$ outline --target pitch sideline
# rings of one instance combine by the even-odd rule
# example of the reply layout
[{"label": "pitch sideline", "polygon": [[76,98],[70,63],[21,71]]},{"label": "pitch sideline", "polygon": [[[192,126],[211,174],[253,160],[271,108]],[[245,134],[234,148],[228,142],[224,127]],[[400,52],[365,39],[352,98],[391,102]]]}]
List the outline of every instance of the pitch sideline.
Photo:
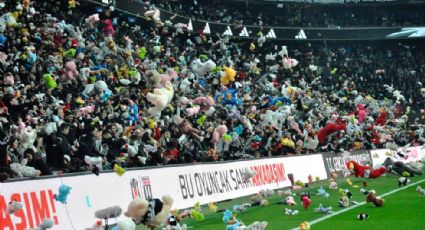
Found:
[{"label": "pitch sideline", "polygon": [[[310,222],[309,221],[310,226],[323,221],[332,217],[348,211],[356,208],[362,205],[366,204],[366,202],[364,201],[360,203],[341,210],[333,213],[314,220]],[[421,183],[425,181],[425,179],[423,179],[416,182],[415,182],[403,187],[395,189],[391,191],[379,196],[380,197],[384,197],[400,191],[408,188]],[[300,229],[298,226],[297,228],[293,228],[292,230],[298,230]]]}]

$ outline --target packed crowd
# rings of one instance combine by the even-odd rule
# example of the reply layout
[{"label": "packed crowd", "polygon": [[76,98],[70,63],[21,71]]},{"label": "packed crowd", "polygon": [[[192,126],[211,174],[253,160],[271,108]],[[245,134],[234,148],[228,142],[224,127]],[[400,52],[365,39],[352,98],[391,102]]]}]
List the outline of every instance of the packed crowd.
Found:
[{"label": "packed crowd", "polygon": [[234,2],[215,0],[150,0],[144,2],[150,2],[161,8],[181,15],[209,21],[240,25],[276,26],[291,27],[361,27],[382,26],[386,27],[401,26],[417,26],[425,24],[425,4],[393,4],[389,3],[339,4],[334,5],[324,4],[288,3],[279,3],[261,2],[255,2],[246,4],[238,1]]},{"label": "packed crowd", "polygon": [[302,43],[281,45],[274,41],[248,41],[195,33],[190,34],[183,30],[184,25],[168,22],[152,16],[155,10],[145,15],[151,20],[147,21],[121,14],[112,7],[98,7],[85,2],[48,0],[17,3],[13,0],[1,1],[0,56],[1,85],[0,100],[0,178],[47,175],[57,172],[74,172],[111,169],[116,165],[127,167],[250,158],[329,151],[335,152],[421,144],[425,143],[425,133],[422,127],[425,91],[422,87],[425,68],[424,44],[419,41],[401,42],[336,44]]}]

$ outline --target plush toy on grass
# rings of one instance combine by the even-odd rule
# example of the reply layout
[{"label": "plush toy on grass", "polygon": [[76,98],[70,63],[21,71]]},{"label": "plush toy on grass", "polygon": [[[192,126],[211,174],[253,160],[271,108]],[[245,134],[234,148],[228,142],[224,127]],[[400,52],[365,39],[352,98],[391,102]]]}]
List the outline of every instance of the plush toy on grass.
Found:
[{"label": "plush toy on grass", "polygon": [[215,202],[211,202],[209,203],[208,204],[209,210],[214,213],[217,212],[218,208],[216,204],[213,203]]},{"label": "plush toy on grass", "polygon": [[360,220],[365,220],[369,217],[368,214],[364,213],[361,213],[357,215],[357,219]]},{"label": "plush toy on grass", "polygon": [[154,230],[158,226],[159,226],[166,221],[171,210],[173,204],[173,200],[171,196],[166,195],[162,197],[162,201],[159,199],[150,199],[146,200],[141,198],[134,199],[128,206],[127,211],[123,214],[126,216],[133,219],[136,225],[142,224]]},{"label": "plush toy on grass", "polygon": [[376,196],[376,194],[375,190],[371,190],[367,196],[366,198],[366,202],[368,203],[372,203],[377,207],[382,207],[384,204],[384,199],[381,198]]},{"label": "plush toy on grass", "polygon": [[7,213],[11,215],[20,210],[24,207],[23,206],[21,202],[16,202],[18,201],[14,200],[10,202],[9,203],[7,207]]},{"label": "plush toy on grass", "polygon": [[227,224],[226,229],[227,230],[236,230],[240,228],[242,224],[237,220],[235,215],[229,210],[226,210],[223,214],[223,219],[222,219],[225,224]]},{"label": "plush toy on grass", "polygon": [[298,210],[285,208],[285,214],[288,215],[295,215],[299,213],[299,211]]},{"label": "plush toy on grass", "polygon": [[329,214],[333,213],[332,208],[331,206],[327,208],[323,207],[322,203],[321,205],[320,203],[318,208],[315,208],[315,212],[318,212],[324,214]]},{"label": "plush toy on grass", "polygon": [[338,189],[338,186],[335,180],[331,179],[330,181],[329,188],[330,190],[334,190]]},{"label": "plush toy on grass", "polygon": [[55,200],[61,202],[62,204],[66,204],[67,202],[67,198],[71,191],[71,187],[64,184],[62,184],[59,188],[59,192],[58,196],[56,193],[54,196]]},{"label": "plush toy on grass", "polygon": [[368,166],[365,166],[358,163],[352,160],[350,160],[350,161],[346,163],[347,168],[354,173],[355,178],[356,177],[373,178],[377,178],[384,174],[386,172],[386,168],[382,166],[378,168],[374,169],[372,169]]},{"label": "plush toy on grass", "polygon": [[247,207],[249,207],[248,205],[244,204],[240,205],[234,205],[233,208],[233,212],[240,213],[244,212],[245,211]]},{"label": "plush toy on grass", "polygon": [[398,186],[403,186],[401,185],[405,186],[411,182],[409,178],[407,177],[400,177],[398,180],[399,184],[398,182]]},{"label": "plush toy on grass", "polygon": [[301,197],[301,201],[303,204],[303,206],[305,209],[309,209],[307,208],[311,205],[311,201],[310,194],[308,193],[304,194],[302,194]]},{"label": "plush toy on grass", "polygon": [[318,191],[317,194],[322,196],[326,198],[328,198],[330,196],[329,193],[327,193],[325,189],[321,186],[317,191]]},{"label": "plush toy on grass", "polygon": [[259,192],[260,195],[264,197],[270,196],[274,194],[274,190],[270,189],[261,189]]},{"label": "plush toy on grass", "polygon": [[363,189],[360,189],[360,192],[365,195],[369,194],[369,191],[365,189],[361,188]]},{"label": "plush toy on grass", "polygon": [[309,230],[310,228],[310,224],[306,221],[302,223],[301,223],[299,227],[300,229],[301,230]]},{"label": "plush toy on grass", "polygon": [[422,195],[425,196],[425,188],[424,190],[421,186],[417,186],[416,191]]},{"label": "plush toy on grass", "polygon": [[296,205],[296,203],[293,196],[289,196],[287,197],[286,197],[283,203],[287,205],[294,206],[292,205]]}]

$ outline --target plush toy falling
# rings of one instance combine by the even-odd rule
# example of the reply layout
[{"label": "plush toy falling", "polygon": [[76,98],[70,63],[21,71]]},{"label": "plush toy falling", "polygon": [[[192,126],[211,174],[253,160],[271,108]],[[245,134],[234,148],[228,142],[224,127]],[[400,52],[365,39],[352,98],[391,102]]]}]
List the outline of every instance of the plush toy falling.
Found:
[{"label": "plush toy falling", "polygon": [[9,214],[13,214],[18,211],[22,209],[23,207],[22,203],[20,202],[16,202],[18,201],[14,200],[10,202],[9,203],[7,207],[7,213]]},{"label": "plush toy falling", "polygon": [[71,191],[71,187],[64,184],[62,184],[59,188],[59,192],[58,196],[56,193],[54,196],[55,200],[61,202],[62,204],[66,204],[67,202],[67,198]]},{"label": "plush toy falling", "polygon": [[121,176],[127,171],[119,165],[117,164],[115,164],[114,167],[115,168],[113,168],[117,175]]}]

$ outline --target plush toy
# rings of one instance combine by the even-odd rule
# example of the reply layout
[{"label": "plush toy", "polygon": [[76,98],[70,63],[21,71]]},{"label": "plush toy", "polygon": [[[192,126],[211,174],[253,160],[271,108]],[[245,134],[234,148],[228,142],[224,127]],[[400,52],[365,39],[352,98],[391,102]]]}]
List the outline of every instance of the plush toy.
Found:
[{"label": "plush toy", "polygon": [[169,213],[170,213],[173,202],[173,199],[167,195],[162,197],[162,201],[158,199],[151,199],[145,200],[141,198],[138,198],[131,201],[126,212],[125,211],[125,216],[132,218],[136,225],[142,224],[147,226],[152,229],[154,229],[166,221]]},{"label": "plush toy", "polygon": [[127,219],[125,220],[118,221],[116,226],[111,229],[114,230],[135,230],[136,228],[136,224],[134,223],[135,222],[129,219]]},{"label": "plush toy", "polygon": [[420,186],[418,185],[416,189],[417,192],[424,196],[425,196],[425,189],[424,189]]},{"label": "plush toy", "polygon": [[283,60],[283,65],[285,69],[292,69],[293,67],[297,66],[299,62],[295,59],[287,57],[284,57]]},{"label": "plush toy", "polygon": [[194,115],[199,113],[200,109],[200,107],[198,106],[193,106],[195,107],[187,108],[186,110],[187,116],[190,117],[194,116]]},{"label": "plush toy", "polygon": [[103,33],[107,36],[114,36],[115,32],[114,28],[113,27],[113,23],[111,19],[105,19],[101,21],[103,24],[104,25],[102,29]]},{"label": "plush toy", "polygon": [[238,221],[233,213],[229,210],[225,210],[223,214],[223,219],[222,219],[225,224],[227,224],[226,229],[227,230],[238,230],[241,226],[242,224]]},{"label": "plush toy", "polygon": [[93,105],[88,105],[90,106],[83,107],[79,109],[80,112],[84,114],[86,114],[93,113],[95,108],[95,106]]},{"label": "plush toy", "polygon": [[299,211],[297,210],[285,208],[285,215],[295,215],[299,213]]},{"label": "plush toy", "polygon": [[192,102],[192,103],[200,106],[200,111],[208,111],[211,107],[215,105],[214,99],[212,97],[206,96],[208,97],[198,97],[192,100],[189,101]]},{"label": "plush toy", "polygon": [[329,193],[327,193],[325,189],[321,186],[317,191],[317,194],[322,196],[326,198],[328,198],[330,196]]},{"label": "plush toy", "polygon": [[151,108],[150,108],[148,112],[152,115],[157,115],[162,112],[171,101],[174,95],[174,92],[173,87],[170,82],[167,82],[164,88],[158,88],[154,89],[153,93],[149,93],[146,95],[146,99],[151,103],[155,106]]},{"label": "plush toy", "polygon": [[362,188],[361,190],[360,188],[360,192],[364,195],[370,194],[369,193],[369,191],[367,190]]},{"label": "plush toy", "polygon": [[367,196],[366,198],[366,202],[369,203],[375,203],[373,204],[377,207],[382,207],[384,204],[384,199],[377,197],[376,196],[376,192],[373,190],[371,190]]},{"label": "plush toy", "polygon": [[93,173],[97,176],[99,175],[99,171],[103,169],[102,168],[103,161],[102,157],[91,157],[87,155],[86,155],[84,159],[86,163],[87,164],[89,165]]},{"label": "plush toy", "polygon": [[18,211],[22,209],[23,207],[22,203],[20,202],[15,201],[17,200],[13,200],[10,202],[9,203],[7,207],[7,212],[9,215],[13,214]]},{"label": "plush toy", "polygon": [[43,219],[43,220],[39,225],[38,227],[33,230],[45,230],[53,227],[54,225],[54,220],[49,218],[45,218],[47,219]]},{"label": "plush toy", "polygon": [[213,134],[212,141],[214,143],[218,143],[219,139],[228,132],[228,130],[227,126],[223,125],[219,125],[215,130]]},{"label": "plush toy", "polygon": [[67,198],[71,191],[71,187],[64,184],[62,184],[59,188],[59,194],[54,194],[54,196],[55,200],[61,202],[62,204],[66,204],[67,202]]},{"label": "plush toy", "polygon": [[244,204],[242,205],[234,205],[233,208],[233,212],[240,213],[244,212],[248,206]]},{"label": "plush toy", "polygon": [[199,210],[200,209],[191,209],[190,211],[190,215],[192,219],[195,219],[193,220],[200,222],[198,221],[203,221],[205,217],[204,216]]},{"label": "plush toy", "polygon": [[116,218],[120,216],[122,212],[122,208],[121,207],[116,205],[117,206],[113,206],[106,208],[97,210],[95,213],[95,217],[99,219],[103,219],[107,221],[107,219],[114,218]]},{"label": "plush toy", "polygon": [[198,140],[198,141],[202,141],[203,139],[202,135],[201,137],[200,135],[200,131],[192,126],[192,124],[188,121],[187,120],[180,117],[176,117],[175,119],[175,123],[176,123],[181,133],[184,134],[188,135]]},{"label": "plush toy", "polygon": [[99,21],[99,14],[95,14],[91,15],[87,18],[85,20],[86,23],[92,25]]},{"label": "plush toy", "polygon": [[208,203],[209,210],[214,213],[217,212],[218,209],[217,204],[216,206],[213,202],[209,202],[211,203]]},{"label": "plush toy", "polygon": [[117,175],[121,176],[127,171],[119,165],[117,164],[115,164],[113,168]]},{"label": "plush toy", "polygon": [[329,123],[324,127],[318,130],[317,135],[320,144],[326,143],[325,142],[326,138],[331,134],[340,131],[346,131],[346,124],[341,124]]},{"label": "plush toy", "polygon": [[144,16],[149,18],[153,20],[155,22],[155,26],[157,27],[161,27],[165,25],[164,24],[161,20],[160,15],[160,10],[156,8],[152,8],[152,9],[145,12],[144,15]]},{"label": "plush toy", "polygon": [[256,172],[256,171],[251,170],[250,168],[246,168],[243,172],[242,175],[242,179],[244,182],[248,182],[249,180],[255,176]]},{"label": "plush toy", "polygon": [[264,221],[255,221],[255,222],[243,228],[243,229],[248,230],[265,230],[267,228],[268,222]]},{"label": "plush toy", "polygon": [[160,74],[160,79],[161,77],[160,83],[164,88],[166,84],[166,82],[170,82],[171,81],[177,77],[177,73],[173,70],[171,70],[166,73],[168,74]]},{"label": "plush toy", "polygon": [[76,65],[74,61],[68,61],[65,66],[65,76],[69,79],[74,79],[79,76],[79,72],[77,70]]},{"label": "plush toy", "polygon": [[343,198],[342,196],[338,202],[339,207],[348,207],[349,205],[349,200],[348,196],[343,196]]},{"label": "plush toy", "polygon": [[57,87],[57,83],[56,82],[51,74],[47,74],[43,75],[43,77],[45,84],[48,89],[53,89]]},{"label": "plush toy", "polygon": [[296,203],[293,196],[289,196],[284,199],[284,204],[292,206],[297,204]]},{"label": "plush toy", "polygon": [[309,194],[302,194],[301,197],[301,202],[303,203],[303,207],[306,209],[309,209],[307,208],[311,205],[311,201],[310,196]]},{"label": "plush toy", "polygon": [[422,175],[423,174],[422,169],[421,167],[412,167],[412,165],[406,164],[400,161],[395,161],[390,158],[388,158],[384,161],[383,165],[388,168],[389,173],[390,172],[394,171],[400,175],[401,176],[405,176],[403,175],[406,171],[410,176],[418,175]]},{"label": "plush toy", "polygon": [[259,192],[260,196],[265,197],[270,196],[274,194],[274,190],[270,189],[261,189]]},{"label": "plush toy", "polygon": [[365,213],[361,213],[357,215],[357,219],[360,220],[366,220],[368,218],[368,214]]},{"label": "plush toy", "polygon": [[26,166],[27,164],[27,159],[21,159],[23,160],[19,163],[14,163],[10,164],[10,169],[16,174],[18,178],[27,177],[37,177],[42,173],[39,171],[32,167]]},{"label": "plush toy", "polygon": [[14,77],[10,72],[6,74],[4,78],[4,84],[7,85],[13,86],[15,84],[14,80]]},{"label": "plush toy", "polygon": [[353,172],[355,177],[375,178],[381,177],[379,176],[383,175],[386,171],[386,168],[382,166],[376,169],[372,169],[368,166],[361,165],[356,162],[352,160],[351,160],[347,162],[346,165],[349,170]]},{"label": "plush toy", "polygon": [[129,100],[129,110],[130,108],[129,120],[131,125],[136,124],[139,119],[139,108],[136,103],[132,100]]},{"label": "plush toy", "polygon": [[358,104],[356,107],[357,111],[356,109],[357,119],[357,120],[360,125],[365,118],[366,118],[367,114],[367,112],[364,105],[362,104]]},{"label": "plush toy", "polygon": [[306,221],[302,223],[301,223],[299,227],[300,229],[301,230],[309,230],[310,228],[310,224]]},{"label": "plush toy", "polygon": [[224,73],[221,78],[221,85],[225,86],[226,85],[235,81],[236,72],[233,68],[229,67],[224,67]]},{"label": "plush toy", "polygon": [[338,186],[335,180],[331,180],[329,185],[329,189],[333,190],[338,189]]},{"label": "plush toy", "polygon": [[400,177],[398,180],[399,184],[398,182],[398,186],[403,186],[401,185],[405,186],[411,182],[409,178],[407,177]]},{"label": "plush toy", "polygon": [[329,214],[333,213],[332,208],[330,205],[328,208],[323,207],[322,203],[321,205],[320,203],[318,208],[315,208],[315,212],[318,212],[324,214]]},{"label": "plush toy", "polygon": [[214,69],[216,68],[216,62],[215,64],[212,60],[208,60],[205,62],[203,62],[199,59],[195,59],[191,64],[191,68],[195,74],[196,74],[199,76],[203,76],[209,73]]}]

